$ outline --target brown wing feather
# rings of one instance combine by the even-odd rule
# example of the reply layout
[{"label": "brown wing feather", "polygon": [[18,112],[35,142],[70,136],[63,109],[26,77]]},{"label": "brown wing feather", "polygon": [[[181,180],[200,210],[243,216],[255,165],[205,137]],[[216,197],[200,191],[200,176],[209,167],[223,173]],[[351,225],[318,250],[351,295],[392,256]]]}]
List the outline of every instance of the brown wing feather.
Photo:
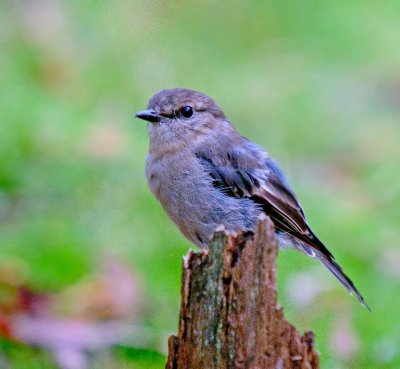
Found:
[{"label": "brown wing feather", "polygon": [[330,252],[314,234],[308,225],[303,211],[295,196],[286,183],[282,174],[271,159],[269,159],[269,175],[261,182],[260,187],[254,189],[252,198],[263,206],[267,214],[269,215],[277,222],[276,227],[282,231],[287,233],[299,241],[303,242],[328,258],[334,258]]}]

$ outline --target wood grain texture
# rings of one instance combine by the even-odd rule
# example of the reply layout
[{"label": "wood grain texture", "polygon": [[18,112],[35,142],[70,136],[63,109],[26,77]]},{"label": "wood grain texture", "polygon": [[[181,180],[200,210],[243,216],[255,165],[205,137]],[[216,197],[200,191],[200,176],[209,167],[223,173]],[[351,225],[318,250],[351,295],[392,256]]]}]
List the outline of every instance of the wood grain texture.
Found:
[{"label": "wood grain texture", "polygon": [[217,232],[208,251],[194,252],[190,250],[184,259],[181,294],[181,304],[178,336],[171,336],[169,340],[169,351],[166,369],[319,369],[319,357],[314,348],[314,335],[310,331],[301,336],[295,328],[285,320],[282,309],[277,304],[276,273],[276,260],[278,248],[272,223],[269,218],[264,218],[259,221],[256,233],[244,233],[236,235],[228,235],[223,231]]}]

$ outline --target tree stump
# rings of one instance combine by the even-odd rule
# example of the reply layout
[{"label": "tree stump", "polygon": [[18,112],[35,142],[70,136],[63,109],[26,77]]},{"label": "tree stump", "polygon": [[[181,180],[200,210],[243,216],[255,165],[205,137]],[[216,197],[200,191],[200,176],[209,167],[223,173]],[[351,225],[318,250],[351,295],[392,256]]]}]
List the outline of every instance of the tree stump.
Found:
[{"label": "tree stump", "polygon": [[265,217],[258,222],[256,233],[228,234],[221,230],[215,234],[209,250],[198,252],[189,251],[184,260],[181,293],[181,304],[178,336],[170,336],[169,341],[169,351],[166,369],[319,369],[319,357],[314,348],[314,334],[308,331],[302,336],[285,320],[282,309],[277,302],[276,273],[276,261],[278,246],[271,220]]}]

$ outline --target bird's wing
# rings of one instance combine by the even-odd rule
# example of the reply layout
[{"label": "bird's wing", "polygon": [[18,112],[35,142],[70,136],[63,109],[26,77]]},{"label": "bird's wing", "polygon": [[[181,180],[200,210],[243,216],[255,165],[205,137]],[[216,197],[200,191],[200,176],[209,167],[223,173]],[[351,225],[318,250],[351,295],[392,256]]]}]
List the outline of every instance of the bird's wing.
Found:
[{"label": "bird's wing", "polygon": [[253,144],[246,141],[246,147],[238,145],[230,149],[224,148],[216,149],[212,151],[208,148],[204,148],[196,153],[198,159],[210,176],[214,187],[218,188],[228,196],[240,198],[246,197],[257,203],[273,221],[277,231],[284,234],[293,240],[298,249],[313,257],[318,258],[339,280],[350,293],[355,293],[360,302],[369,309],[358,290],[336,262],[332,254],[314,234],[306,221],[304,213],[292,190],[287,183],[283,173],[275,162]]},{"label": "bird's wing", "polygon": [[328,258],[334,258],[329,251],[312,232],[306,221],[303,211],[294,194],[286,182],[283,174],[275,162],[265,154],[260,152],[250,146],[243,149],[237,147],[230,150],[222,150],[216,155],[205,150],[196,153],[199,160],[209,174],[215,187],[220,189],[227,195],[239,198],[244,197],[249,198],[259,205],[272,219],[277,230],[283,232],[301,242],[310,246],[311,250],[303,250],[312,255],[312,248]]}]

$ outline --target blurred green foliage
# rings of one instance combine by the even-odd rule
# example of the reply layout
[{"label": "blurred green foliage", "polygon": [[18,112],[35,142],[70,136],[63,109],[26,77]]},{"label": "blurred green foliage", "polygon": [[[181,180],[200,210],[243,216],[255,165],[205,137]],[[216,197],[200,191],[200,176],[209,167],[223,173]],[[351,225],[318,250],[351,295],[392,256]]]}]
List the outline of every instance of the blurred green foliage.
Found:
[{"label": "blurred green foliage", "polygon": [[[58,291],[92,272],[100,255],[113,253],[124,258],[141,275],[147,301],[142,323],[148,348],[165,352],[168,334],[177,331],[181,257],[191,245],[175,229],[149,191],[142,171],[149,141],[144,123],[133,119],[134,112],[144,108],[148,99],[160,89],[179,86],[197,89],[211,95],[243,134],[266,148],[284,166],[315,231],[330,248],[366,298],[374,313],[369,314],[317,263],[293,252],[281,252],[279,259],[280,299],[291,322],[301,329],[314,330],[323,368],[394,368],[400,366],[400,332],[398,319],[400,300],[400,169],[400,6],[396,1],[360,2],[228,1],[19,1],[3,0],[0,4],[0,253],[2,262],[21,262],[32,286],[39,291]],[[126,368],[163,368],[160,357],[133,350],[128,354],[117,353],[108,360],[126,360]],[[12,368],[43,367],[48,355],[27,349],[8,355]],[[300,276],[313,280],[320,293],[309,302],[299,303],[289,291],[307,289]]]}]

